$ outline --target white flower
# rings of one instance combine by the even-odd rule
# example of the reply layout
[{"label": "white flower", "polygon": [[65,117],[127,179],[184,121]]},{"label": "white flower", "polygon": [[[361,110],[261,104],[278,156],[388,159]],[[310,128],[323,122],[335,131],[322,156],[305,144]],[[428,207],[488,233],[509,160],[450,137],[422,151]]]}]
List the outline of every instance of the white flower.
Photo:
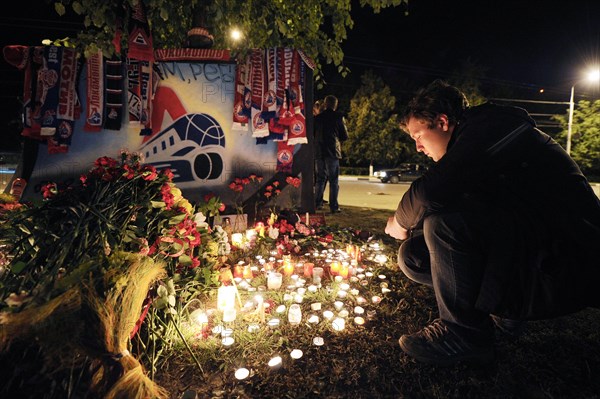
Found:
[{"label": "white flower", "polygon": [[194,221],[196,224],[198,228],[208,228],[209,226],[207,222],[206,223],[207,218],[206,217],[202,212],[199,212],[194,215]]},{"label": "white flower", "polygon": [[277,239],[279,235],[279,229],[271,226],[269,226],[269,229],[268,234],[271,239]]}]

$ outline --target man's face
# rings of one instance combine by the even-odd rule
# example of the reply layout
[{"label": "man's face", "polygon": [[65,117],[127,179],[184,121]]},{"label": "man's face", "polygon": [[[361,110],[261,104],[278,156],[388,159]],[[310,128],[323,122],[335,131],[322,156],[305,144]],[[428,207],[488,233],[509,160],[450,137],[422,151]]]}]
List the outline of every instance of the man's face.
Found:
[{"label": "man's face", "polygon": [[435,119],[433,127],[429,127],[429,121],[418,119],[414,117],[410,118],[406,126],[411,137],[415,142],[417,151],[422,152],[436,162],[440,160],[445,155],[450,138],[454,127],[448,124],[447,116],[442,114]]}]

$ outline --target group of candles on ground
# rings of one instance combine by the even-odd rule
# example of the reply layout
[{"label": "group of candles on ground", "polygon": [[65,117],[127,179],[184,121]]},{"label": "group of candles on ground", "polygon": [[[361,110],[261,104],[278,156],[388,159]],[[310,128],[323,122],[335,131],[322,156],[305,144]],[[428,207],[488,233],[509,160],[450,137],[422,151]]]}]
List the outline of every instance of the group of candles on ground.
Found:
[{"label": "group of candles on ground", "polygon": [[[222,274],[222,285],[218,288],[216,309],[195,309],[190,316],[190,324],[205,329],[210,328],[208,337],[220,337],[222,346],[234,345],[233,326],[239,318],[252,321],[245,326],[249,332],[256,332],[262,328],[277,329],[286,319],[290,326],[299,326],[303,321],[309,325],[329,328],[336,332],[345,331],[348,322],[360,327],[377,315],[375,309],[389,289],[386,275],[380,272],[387,259],[378,243],[371,243],[361,246],[348,245],[345,251],[332,248],[305,254],[295,263],[288,254],[277,259],[273,252],[270,257],[257,256],[253,265],[242,261]],[[269,360],[269,368],[274,369],[281,367],[283,360],[279,355]],[[247,368],[238,368],[234,374],[237,379],[245,379],[251,374]],[[304,355],[301,349],[295,349],[290,352],[291,359],[299,359]],[[323,337],[315,336],[311,342],[316,346],[321,346],[325,343]],[[278,304],[266,296],[281,298],[282,303]],[[374,285],[378,285],[376,295],[372,295]],[[367,299],[361,292],[370,292]],[[243,304],[241,292],[247,299]],[[301,309],[304,302],[306,314]]]}]

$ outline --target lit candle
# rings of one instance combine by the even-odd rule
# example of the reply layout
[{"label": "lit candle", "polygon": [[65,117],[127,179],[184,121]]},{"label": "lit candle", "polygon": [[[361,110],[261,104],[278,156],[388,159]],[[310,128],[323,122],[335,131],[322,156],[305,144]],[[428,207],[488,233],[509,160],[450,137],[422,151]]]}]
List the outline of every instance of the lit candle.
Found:
[{"label": "lit candle", "polygon": [[281,287],[283,278],[281,273],[275,272],[270,272],[267,277],[267,286],[269,290],[277,290]]},{"label": "lit candle", "polygon": [[236,312],[235,308],[226,308],[223,312],[223,322],[231,322],[235,321],[237,315]]},{"label": "lit candle", "polygon": [[257,303],[257,308],[259,315],[260,320],[263,324],[265,321],[265,315],[264,300],[262,296],[261,295],[257,295],[255,296],[255,300]]},{"label": "lit candle", "polygon": [[282,364],[282,359],[280,356],[276,356],[269,360],[268,364],[271,368],[272,370],[276,370],[280,368]]},{"label": "lit candle", "polygon": [[243,278],[246,279],[252,279],[253,277],[253,275],[252,270],[250,265],[245,265],[243,269]]},{"label": "lit candle", "polygon": [[332,322],[332,328],[336,331],[340,331],[344,330],[345,326],[345,321],[343,318],[339,317],[337,318],[335,318]]},{"label": "lit candle", "polygon": [[354,318],[354,323],[357,325],[364,325],[365,321],[366,320],[362,317],[358,316]]},{"label": "lit candle", "polygon": [[290,259],[288,258],[284,258],[283,265],[283,269],[284,273],[286,276],[290,276],[294,274],[294,267]]},{"label": "lit candle", "polygon": [[349,266],[345,261],[341,266],[339,270],[339,274],[343,279],[347,279],[349,274]]},{"label": "lit candle", "polygon": [[198,325],[202,328],[208,324],[208,316],[204,310],[200,309],[196,309],[190,314],[190,318],[194,323]]},{"label": "lit candle", "polygon": [[217,308],[219,311],[223,311],[228,308],[235,308],[236,288],[233,286],[227,286],[223,285],[218,289],[217,296]]},{"label": "lit candle", "polygon": [[339,273],[340,269],[340,263],[337,261],[332,261],[330,265],[330,271],[332,275],[336,275]]},{"label": "lit candle", "polygon": [[360,307],[361,306],[356,306],[354,309],[354,313],[358,315],[360,315],[364,314],[365,311],[364,308]]},{"label": "lit candle", "polygon": [[303,273],[305,277],[311,277],[313,274],[314,263],[306,262],[303,266]]},{"label": "lit candle", "polygon": [[250,375],[250,371],[246,368],[240,368],[236,370],[235,374],[235,378],[239,380],[242,380],[246,378]]},{"label": "lit candle", "polygon": [[290,352],[290,356],[291,358],[297,360],[295,359],[300,359],[303,355],[303,354],[302,350],[298,349],[295,349]]},{"label": "lit candle", "polygon": [[300,323],[302,319],[302,314],[300,306],[297,304],[292,304],[289,309],[288,312],[288,320],[290,324],[295,326],[300,324]]},{"label": "lit candle", "polygon": [[305,217],[305,224],[308,226],[310,226],[310,219],[309,212],[306,212]]}]

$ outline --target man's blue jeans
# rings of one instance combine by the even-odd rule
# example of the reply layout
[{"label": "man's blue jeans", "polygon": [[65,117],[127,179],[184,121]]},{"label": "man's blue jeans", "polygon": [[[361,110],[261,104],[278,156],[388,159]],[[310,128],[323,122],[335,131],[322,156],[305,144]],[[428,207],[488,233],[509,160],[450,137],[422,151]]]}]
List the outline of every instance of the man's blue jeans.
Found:
[{"label": "man's blue jeans", "polygon": [[339,159],[335,158],[316,159],[316,181],[315,202],[316,208],[321,208],[323,205],[323,196],[327,182],[329,182],[329,205],[332,212],[339,209],[338,197],[339,189],[339,176],[340,170],[339,163]]},{"label": "man's blue jeans", "polygon": [[477,309],[475,305],[481,288],[487,258],[490,254],[489,247],[489,235],[484,232],[494,226],[484,226],[477,216],[456,212],[432,215],[425,218],[422,229],[414,231],[410,238],[404,241],[399,249],[398,258],[399,267],[410,280],[433,287],[440,317],[449,329],[468,340],[480,344],[487,344],[493,341],[493,324],[488,313]]}]

